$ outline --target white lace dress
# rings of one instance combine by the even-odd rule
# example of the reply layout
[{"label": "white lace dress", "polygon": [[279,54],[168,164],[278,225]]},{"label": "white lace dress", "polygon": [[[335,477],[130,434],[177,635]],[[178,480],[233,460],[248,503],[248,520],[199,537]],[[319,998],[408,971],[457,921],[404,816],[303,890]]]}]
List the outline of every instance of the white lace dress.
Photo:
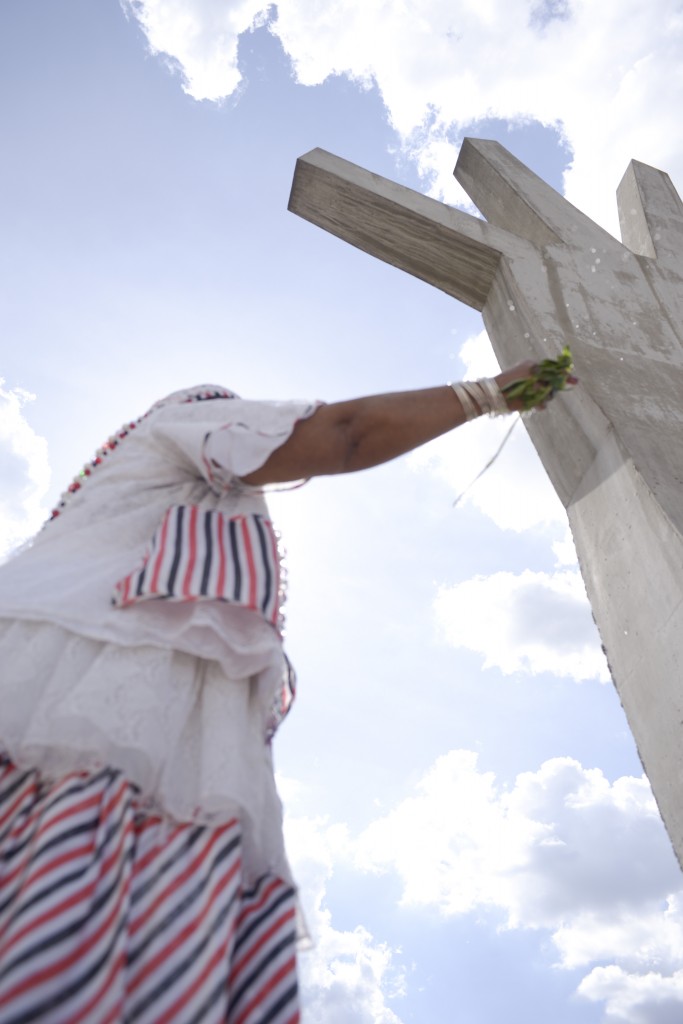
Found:
[{"label": "white lace dress", "polygon": [[251,600],[221,600],[188,584],[182,594],[149,600],[149,594],[116,603],[116,585],[150,559],[150,544],[169,508],[193,509],[203,523],[219,514],[222,523],[256,520],[269,526],[263,494],[239,481],[287,439],[298,420],[312,414],[316,406],[308,402],[264,403],[222,399],[160,406],[139,423],[72,496],[62,514],[47,525],[33,542],[0,568],[0,746],[17,766],[57,777],[75,769],[120,768],[152,807],[179,821],[218,825],[238,816],[242,825],[246,880],[270,873],[288,881],[290,873],[283,846],[280,803],[275,789],[268,733],[288,669],[274,615],[267,618]]}]

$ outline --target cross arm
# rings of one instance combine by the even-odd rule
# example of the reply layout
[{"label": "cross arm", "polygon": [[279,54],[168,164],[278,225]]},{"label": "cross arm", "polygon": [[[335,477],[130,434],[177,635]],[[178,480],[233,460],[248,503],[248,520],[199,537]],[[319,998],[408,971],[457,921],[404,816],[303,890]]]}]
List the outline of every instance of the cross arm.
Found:
[{"label": "cross arm", "polygon": [[668,174],[636,160],[632,160],[618,188],[617,198],[623,243],[635,253],[668,262],[679,268],[683,254],[683,204]]},{"label": "cross arm", "polygon": [[549,244],[565,243],[571,246],[585,246],[598,242],[604,247],[613,248],[616,244],[615,239],[569,202],[496,141],[471,138],[466,138],[463,142],[454,173],[456,178],[489,222],[530,241],[540,248]]},{"label": "cross arm", "polygon": [[320,149],[315,149],[297,160],[289,205],[291,211],[362,250],[434,286],[480,311],[485,304],[503,252],[511,249],[517,240],[505,232],[474,217],[381,177]]}]

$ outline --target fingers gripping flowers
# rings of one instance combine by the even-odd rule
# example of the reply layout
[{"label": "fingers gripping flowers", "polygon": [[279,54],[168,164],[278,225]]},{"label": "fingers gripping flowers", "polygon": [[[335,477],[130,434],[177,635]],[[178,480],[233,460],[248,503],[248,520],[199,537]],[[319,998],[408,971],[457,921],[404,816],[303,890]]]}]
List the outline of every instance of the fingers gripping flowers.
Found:
[{"label": "fingers gripping flowers", "polygon": [[534,366],[529,376],[517,381],[512,382],[502,388],[503,393],[507,401],[520,403],[522,412],[530,411],[544,405],[557,393],[577,383],[577,378],[573,376],[573,359],[569,347],[565,346],[557,359],[546,359]]}]

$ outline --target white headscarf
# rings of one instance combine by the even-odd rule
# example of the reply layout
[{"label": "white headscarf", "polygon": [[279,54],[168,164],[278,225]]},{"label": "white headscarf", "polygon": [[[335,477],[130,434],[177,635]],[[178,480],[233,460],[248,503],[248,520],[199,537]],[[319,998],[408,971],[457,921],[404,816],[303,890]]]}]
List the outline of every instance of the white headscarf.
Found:
[{"label": "white headscarf", "polygon": [[61,496],[45,525],[60,515],[67,506],[71,496],[79,491],[87,479],[138,425],[151,414],[161,408],[174,403],[181,404],[218,399],[234,399],[239,397],[237,394],[221,386],[210,384],[203,384],[173,392],[157,402],[144,414],[136,420],[126,423],[117,431],[97,450],[93,459],[87,463]]}]

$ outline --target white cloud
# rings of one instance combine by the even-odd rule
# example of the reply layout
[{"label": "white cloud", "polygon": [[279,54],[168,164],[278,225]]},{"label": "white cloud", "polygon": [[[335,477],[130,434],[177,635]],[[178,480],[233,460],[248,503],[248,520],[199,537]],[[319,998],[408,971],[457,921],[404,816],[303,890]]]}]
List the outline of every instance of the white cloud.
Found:
[{"label": "white cloud", "polygon": [[234,93],[242,80],[238,65],[238,46],[239,36],[253,27],[267,7],[261,0],[128,0],[121,0],[123,10],[136,16],[146,35],[152,53],[165,56],[173,67],[181,72],[184,91],[196,99],[218,101]]},{"label": "white cloud", "polygon": [[441,587],[435,600],[435,613],[445,639],[454,646],[472,650],[484,656],[484,668],[498,667],[505,675],[520,671],[536,674],[547,672],[560,677],[570,677],[580,680],[597,678],[607,682],[610,676],[579,572],[573,569],[548,573],[527,570],[519,574],[500,572],[487,577],[480,576],[452,586]]},{"label": "white cloud", "polygon": [[683,1014],[683,969],[665,977],[655,972],[639,975],[629,974],[613,964],[608,967],[596,967],[579,986],[579,994],[592,1001],[605,1001],[607,1024],[680,1024]]},{"label": "white cloud", "polygon": [[560,953],[562,965],[570,968],[583,967],[610,957],[617,958],[622,966],[634,970],[674,971],[679,967],[683,954],[683,915],[681,911],[681,892],[666,897],[660,905],[651,900],[650,906],[637,908],[615,905],[612,921],[607,921],[604,914],[587,909],[577,913],[573,919],[566,921],[555,930],[553,937],[554,944]]},{"label": "white cloud", "polygon": [[[550,928],[561,934],[562,961],[573,966],[586,962],[566,928],[586,919],[607,924],[622,915],[654,908],[681,886],[680,874],[646,780],[626,777],[610,784],[599,769],[586,769],[571,758],[555,758],[544,763],[537,771],[519,774],[511,790],[498,786],[494,774],[479,772],[475,752],[459,750],[440,757],[417,786],[416,791],[389,814],[368,827],[356,844],[358,864],[373,869],[394,868],[403,879],[405,903],[438,905],[445,914],[464,913],[482,905],[504,909],[510,927]],[[594,934],[589,959],[601,954],[617,940],[607,931],[600,947]],[[678,919],[675,930],[677,943],[683,937]]]},{"label": "white cloud", "polygon": [[[566,197],[611,230],[616,230],[615,188],[632,156],[667,170],[674,178],[683,179],[683,157],[678,140],[683,84],[679,71],[683,18],[678,0],[604,0],[598,5],[585,0],[558,2],[527,0],[459,0],[427,0],[411,5],[373,0],[279,0],[271,30],[280,38],[301,84],[316,85],[335,72],[378,85],[390,120],[423,170],[434,177],[435,192],[456,203],[463,195],[450,179],[456,145],[466,127],[490,116],[516,122],[532,120],[559,127],[574,157],[566,178]],[[240,82],[236,44],[239,34],[270,12],[265,0],[121,0],[125,8],[136,13],[154,51],[167,54],[183,71],[186,92],[198,99],[216,99],[234,92]]]},{"label": "white cloud", "polygon": [[467,378],[473,378],[496,375],[501,369],[487,335],[486,330],[482,331],[466,340],[460,349],[459,356],[464,365]]},{"label": "white cloud", "polygon": [[23,413],[24,405],[36,397],[18,388],[4,388],[4,381],[0,380],[0,478],[2,482],[2,491],[0,497],[0,557],[4,557],[11,549],[35,532],[45,519],[48,512],[42,503],[50,482],[47,441],[32,430]]},{"label": "white cloud", "polygon": [[564,535],[560,540],[553,542],[551,546],[556,561],[556,565],[565,567],[578,565],[577,555],[571,531],[568,526]]},{"label": "white cloud", "polygon": [[608,1024],[673,1024],[683,1018],[683,990],[680,966],[683,959],[683,891],[681,875],[646,779],[625,776],[610,782],[599,769],[587,769],[572,758],[554,758],[503,786],[492,772],[480,772],[475,752],[455,749],[437,760],[408,796],[354,838],[345,825],[293,814],[285,825],[288,845],[316,946],[301,958],[306,1015],[315,1024],[401,1024],[390,1004],[392,996],[404,992],[404,972],[397,965],[398,951],[376,940],[361,924],[349,931],[336,930],[325,902],[325,891],[337,865],[378,874],[392,872],[401,880],[403,905],[438,909],[446,918],[484,911],[498,915],[502,928],[543,930],[550,935],[560,968],[586,971],[577,991],[582,998],[604,1004]]},{"label": "white cloud", "polygon": [[[305,918],[313,940],[313,947],[302,952],[299,959],[303,1010],[306,1021],[314,1024],[402,1024],[401,1020],[388,1004],[388,999],[403,993],[405,972],[395,963],[396,952],[385,943],[378,942],[366,928],[359,924],[352,930],[342,931],[333,926],[331,914],[325,903],[327,885],[337,863],[348,859],[348,834],[345,826],[303,816],[287,817],[285,829],[288,851],[300,890]],[[285,789],[292,789],[285,780]]]},{"label": "white cloud", "polygon": [[510,789],[497,785],[494,774],[479,772],[475,753],[459,750],[439,758],[411,795],[387,815],[371,824],[353,845],[357,865],[364,870],[397,873],[403,884],[403,903],[438,907],[444,915],[460,915],[480,908],[501,911],[509,928],[548,929],[563,968],[591,968],[578,989],[583,997],[607,1002],[608,1019],[633,1024],[670,1024],[683,1018],[683,993],[679,969],[683,952],[682,878],[646,780],[624,776],[611,784],[598,769],[588,770],[569,757],[546,761],[537,771],[520,774]]}]

